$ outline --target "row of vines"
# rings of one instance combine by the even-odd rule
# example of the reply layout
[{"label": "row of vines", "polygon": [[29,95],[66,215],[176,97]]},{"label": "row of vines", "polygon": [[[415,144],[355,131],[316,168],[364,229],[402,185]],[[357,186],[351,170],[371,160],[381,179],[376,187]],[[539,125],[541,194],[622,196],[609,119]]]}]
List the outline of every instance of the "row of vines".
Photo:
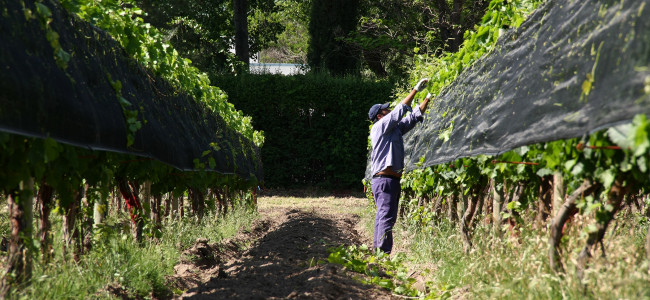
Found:
[{"label": "row of vines", "polygon": [[[465,251],[472,249],[472,231],[482,220],[486,224],[492,224],[495,234],[502,235],[504,230],[527,226],[549,230],[548,255],[550,268],[562,271],[561,243],[567,222],[579,213],[592,222],[585,227],[588,238],[579,255],[577,270],[582,271],[598,246],[602,244],[606,230],[617,214],[624,209],[650,217],[648,192],[649,180],[647,163],[650,158],[650,126],[644,115],[639,115],[632,124],[613,128],[595,133],[583,139],[563,140],[526,146],[495,157],[481,156],[461,159],[449,164],[442,164],[416,170],[405,175],[403,188],[405,199],[404,213],[423,225],[444,218],[458,225]],[[646,256],[650,259],[650,230],[646,240]],[[461,211],[456,211],[460,203]]]},{"label": "row of vines", "polygon": [[[166,215],[188,215],[200,219],[210,210],[224,214],[235,206],[256,206],[255,189],[259,183],[254,179],[244,179],[238,176],[205,171],[212,162],[201,157],[194,159],[194,171],[181,171],[159,161],[133,155],[92,150],[68,145],[51,139],[34,138],[8,133],[0,133],[0,194],[8,199],[10,229],[5,266],[0,287],[0,298],[10,296],[11,290],[30,282],[34,259],[38,257],[43,264],[50,262],[57,251],[53,250],[51,216],[59,214],[63,221],[63,246],[59,254],[64,258],[71,257],[77,261],[98,239],[92,238],[100,232],[110,206],[114,211],[127,210],[130,216],[131,231],[135,240],[140,241],[146,237],[158,239]],[[181,57],[164,39],[162,34],[139,17],[143,12],[130,1],[116,1],[65,0],[60,3],[69,11],[107,32],[121,44],[129,56],[170,82],[176,89],[189,94],[196,100],[205,104],[212,112],[224,118],[227,124],[259,146],[263,143],[263,134],[252,129],[251,120],[226,101],[226,95],[219,89],[211,85],[207,77],[192,66],[190,61]],[[47,29],[52,16],[44,0],[22,4],[25,16],[37,16],[44,25],[58,65],[64,69],[74,55],[57,48],[57,33]],[[186,199],[190,212],[184,211]]]},{"label": "row of vines", "polygon": [[[650,160],[650,125],[644,114],[640,114],[629,124],[613,127],[577,138],[529,145],[512,150],[497,156],[480,155],[431,166],[420,166],[402,177],[402,196],[400,212],[404,220],[416,224],[425,232],[444,219],[458,226],[466,253],[472,249],[472,235],[478,224],[492,227],[496,236],[503,236],[506,231],[514,232],[523,227],[548,230],[548,256],[550,268],[556,271],[564,270],[562,244],[566,244],[565,226],[577,215],[582,215],[588,224],[583,228],[588,237],[575,263],[580,277],[598,246],[602,246],[606,230],[621,211],[643,214],[650,219],[649,176],[648,164]],[[437,57],[422,55],[416,56],[416,63],[410,79],[412,85],[421,78],[430,77],[429,92],[438,94],[475,61],[493,49],[499,36],[506,30],[518,27],[542,1],[515,1],[493,0],[479,26],[465,34],[465,41],[460,51]],[[650,260],[650,228],[646,240],[646,256]]]}]

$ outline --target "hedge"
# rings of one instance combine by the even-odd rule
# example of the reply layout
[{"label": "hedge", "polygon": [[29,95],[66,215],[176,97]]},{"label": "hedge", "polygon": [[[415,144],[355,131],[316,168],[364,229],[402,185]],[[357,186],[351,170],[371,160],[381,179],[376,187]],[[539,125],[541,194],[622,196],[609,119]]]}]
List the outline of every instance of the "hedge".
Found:
[{"label": "hedge", "polygon": [[214,75],[211,79],[212,83],[226,92],[230,102],[247,115],[253,117],[253,128],[265,132],[265,142],[261,151],[264,168],[266,187],[287,188],[307,185],[311,185],[327,188],[361,188],[368,154],[367,143],[369,124],[367,113],[372,104],[390,102],[393,94],[393,84],[388,81],[371,81],[353,77],[338,78],[316,74],[286,76],[269,74],[257,75],[250,74],[237,76]]}]

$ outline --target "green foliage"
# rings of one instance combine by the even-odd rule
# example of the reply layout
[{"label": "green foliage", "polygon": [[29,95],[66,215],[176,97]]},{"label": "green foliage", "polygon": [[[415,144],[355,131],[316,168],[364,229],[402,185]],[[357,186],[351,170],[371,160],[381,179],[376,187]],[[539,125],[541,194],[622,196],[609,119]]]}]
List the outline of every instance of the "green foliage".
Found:
[{"label": "green foliage", "polygon": [[465,69],[478,59],[493,49],[497,40],[504,30],[518,27],[525,19],[542,1],[538,0],[518,0],[512,1],[492,0],[480,24],[464,32],[464,41],[460,48],[457,52],[448,52],[438,57],[429,53],[415,55],[415,67],[410,73],[409,82],[413,85],[422,78],[430,78],[428,90],[431,94],[436,95],[449,84]]},{"label": "green foliage", "polygon": [[312,4],[309,25],[310,43],[307,57],[309,66],[313,70],[328,72],[335,76],[339,76],[351,74],[358,74],[359,66],[360,62],[357,55],[352,47],[343,40],[346,35],[356,29],[356,25],[359,15],[360,0],[312,0]]},{"label": "green foliage", "polygon": [[361,16],[357,25],[357,30],[347,35],[345,41],[359,51],[365,67],[379,77],[389,76],[403,78],[412,65],[412,58],[414,54],[430,54],[437,57],[445,51],[455,52],[463,42],[463,33],[479,23],[487,7],[488,0],[421,1],[397,0],[366,0],[361,2]]},{"label": "green foliage", "polygon": [[[524,164],[492,163],[492,160],[510,162],[529,162],[538,163],[541,154],[539,150],[530,151],[530,147],[524,147],[492,158],[482,155],[476,157],[461,159],[451,163],[432,166],[405,174],[403,181],[403,189],[413,191],[416,197],[439,195],[446,198],[468,194],[472,189],[485,185],[487,179],[494,178],[501,182],[517,183],[521,181],[528,181],[529,177],[537,172],[538,167]],[[492,0],[480,24],[465,32],[464,41],[458,52],[448,52],[440,56],[429,54],[419,54],[415,56],[415,66],[410,75],[409,81],[414,84],[422,78],[429,78],[428,91],[435,95],[452,82],[461,72],[475,61],[493,49],[498,38],[504,29],[519,26],[525,18],[540,2],[536,0],[510,1]],[[440,130],[439,138],[444,139],[448,138],[455,124],[450,123],[448,128]],[[527,207],[525,203],[512,203],[511,207],[523,208]],[[413,212],[418,212],[419,208],[415,205],[408,208]],[[534,185],[530,185],[529,189],[534,189]],[[444,112],[445,115],[455,112]]]},{"label": "green foliage", "polygon": [[413,285],[417,280],[409,276],[407,268],[403,264],[405,257],[403,254],[391,256],[380,251],[375,253],[366,245],[358,246],[346,246],[342,245],[336,248],[329,249],[330,254],[327,260],[331,263],[339,264],[354,272],[363,274],[370,277],[362,281],[368,284],[373,284],[392,291],[399,295],[414,297],[422,297],[427,296],[414,288]]},{"label": "green foliage", "polygon": [[306,184],[314,184],[326,187],[350,187],[358,184],[363,175],[367,154],[366,129],[368,125],[367,112],[372,104],[389,102],[393,86],[387,81],[366,81],[355,77],[335,78],[324,75],[313,74],[292,76],[270,75],[249,75],[233,77],[221,76],[213,77],[213,81],[223,88],[230,96],[230,100],[247,114],[253,116],[254,126],[268,137],[264,146],[261,150],[265,173],[265,180],[268,187],[289,187]]},{"label": "green foliage", "polygon": [[[47,264],[35,264],[34,276],[31,284],[16,291],[14,297],[32,299],[102,298],[108,299],[115,296],[108,287],[121,288],[131,297],[142,298],[153,296],[157,298],[164,298],[183,291],[169,287],[166,277],[174,274],[173,267],[179,263],[182,251],[190,247],[199,238],[206,238],[212,243],[217,243],[224,239],[234,236],[240,228],[249,226],[257,216],[254,212],[242,207],[238,208],[225,217],[208,214],[200,223],[190,217],[179,220],[171,220],[162,230],[160,240],[147,240],[141,244],[135,243],[132,239],[127,227],[121,225],[120,221],[128,217],[123,215],[112,215],[104,225],[95,230],[92,250],[84,255],[79,262],[66,261],[59,257]],[[56,221],[53,226],[55,249],[59,249],[61,239],[60,232],[61,222]]]},{"label": "green foliage", "polygon": [[35,2],[35,10],[33,11],[29,8],[24,8],[25,18],[29,21],[35,14],[46,33],[46,37],[50,44],[54,52],[54,58],[57,64],[61,69],[65,70],[70,59],[71,55],[62,48],[59,42],[59,34],[53,30],[49,23],[52,21],[52,13],[50,9],[45,5],[40,2]]},{"label": "green foliage", "polygon": [[265,48],[260,51],[259,61],[266,63],[284,63],[307,64],[307,54],[309,46],[309,34],[308,29],[311,4],[311,0],[279,0],[275,2],[278,6],[278,13],[271,16],[284,27],[283,31],[277,35],[277,41],[270,43],[269,47]]},{"label": "green foliage", "polygon": [[189,59],[181,57],[177,51],[170,45],[166,38],[160,31],[144,21],[142,17],[144,13],[141,9],[134,5],[134,1],[130,0],[123,1],[119,0],[93,1],[87,0],[65,0],[61,2],[68,11],[73,12],[83,19],[106,31],[123,46],[128,54],[158,75],[162,76],[176,88],[189,94],[197,101],[206,105],[212,112],[221,116],[229,126],[239,132],[259,146],[264,142],[263,134],[253,129],[250,118],[245,116],[227,101],[227,96],[218,88],[211,85],[207,75],[192,65]]},{"label": "green foliage", "polygon": [[[182,57],[190,59],[198,68],[204,71],[213,71],[217,70],[228,73],[233,71],[237,63],[233,53],[228,50],[234,46],[234,33],[232,1],[228,0],[208,1],[186,0],[157,1],[153,0],[136,0],[135,2],[147,12],[143,19],[163,31],[172,45],[177,49]],[[283,30],[281,22],[278,18],[278,5],[272,0],[248,1],[249,10],[248,15],[249,53],[256,53],[265,48],[276,40],[276,35]]]},{"label": "green foliage", "polygon": [[[608,231],[605,244],[607,259],[594,259],[584,280],[579,280],[575,274],[575,268],[569,267],[565,275],[553,273],[548,264],[548,233],[544,230],[534,230],[527,226],[515,229],[499,239],[491,233],[490,225],[480,223],[475,230],[473,240],[475,249],[465,254],[456,224],[441,220],[428,231],[399,220],[394,229],[394,237],[400,247],[409,256],[402,264],[412,272],[428,268],[433,271],[425,273],[425,280],[431,294],[443,298],[516,299],[603,299],[644,298],[650,297],[647,268],[648,262],[643,262],[645,237],[648,223],[640,216],[633,214],[619,221],[615,229]],[[585,245],[577,225],[568,225],[565,229],[565,234],[571,237],[562,244],[568,249],[579,249]],[[566,260],[568,264],[578,256],[578,251],[568,250]]]}]

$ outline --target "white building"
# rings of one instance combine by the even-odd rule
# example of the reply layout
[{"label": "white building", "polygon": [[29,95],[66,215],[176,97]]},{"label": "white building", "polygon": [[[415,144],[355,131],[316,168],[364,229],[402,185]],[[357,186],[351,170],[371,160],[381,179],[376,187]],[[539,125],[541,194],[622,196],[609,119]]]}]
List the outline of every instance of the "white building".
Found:
[{"label": "white building", "polygon": [[277,63],[262,63],[250,61],[249,68],[250,73],[255,74],[272,74],[291,75],[304,74],[306,73],[306,69],[303,65],[299,64]]}]

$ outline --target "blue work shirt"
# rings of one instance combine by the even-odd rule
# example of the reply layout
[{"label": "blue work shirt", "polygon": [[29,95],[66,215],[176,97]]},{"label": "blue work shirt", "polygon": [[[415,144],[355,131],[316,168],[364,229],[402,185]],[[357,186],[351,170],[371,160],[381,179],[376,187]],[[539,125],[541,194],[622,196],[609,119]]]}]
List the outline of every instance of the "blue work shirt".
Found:
[{"label": "blue work shirt", "polygon": [[[371,168],[372,176],[390,166],[392,170],[398,173],[402,173],[404,166],[404,158],[405,154],[403,140],[402,136],[412,129],[418,122],[423,120],[422,114],[418,105],[413,111],[408,105],[400,103],[387,115],[376,121],[371,130],[370,134],[372,146],[371,161]],[[406,112],[411,112],[407,117]]]}]

